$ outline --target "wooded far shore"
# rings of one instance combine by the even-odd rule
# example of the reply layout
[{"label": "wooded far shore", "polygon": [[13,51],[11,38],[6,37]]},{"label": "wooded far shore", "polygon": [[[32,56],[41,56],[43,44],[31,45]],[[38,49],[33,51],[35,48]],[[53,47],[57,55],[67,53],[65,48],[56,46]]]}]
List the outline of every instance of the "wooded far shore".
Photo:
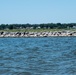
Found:
[{"label": "wooded far shore", "polygon": [[32,24],[26,23],[28,24],[1,24],[0,26],[0,30],[9,29],[67,29],[76,28],[76,23],[51,23],[43,24],[45,23],[41,24]]},{"label": "wooded far shore", "polygon": [[1,24],[0,27],[0,37],[44,37],[59,36],[76,36],[76,23],[63,24],[59,23],[50,23],[46,24]]}]

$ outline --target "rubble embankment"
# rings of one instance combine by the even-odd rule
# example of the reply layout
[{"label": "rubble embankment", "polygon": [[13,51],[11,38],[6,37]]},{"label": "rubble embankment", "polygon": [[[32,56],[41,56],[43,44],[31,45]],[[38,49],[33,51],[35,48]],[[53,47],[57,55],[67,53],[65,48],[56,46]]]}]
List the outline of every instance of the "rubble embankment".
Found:
[{"label": "rubble embankment", "polygon": [[0,37],[45,37],[58,36],[76,36],[76,31],[51,31],[49,32],[0,32]]}]

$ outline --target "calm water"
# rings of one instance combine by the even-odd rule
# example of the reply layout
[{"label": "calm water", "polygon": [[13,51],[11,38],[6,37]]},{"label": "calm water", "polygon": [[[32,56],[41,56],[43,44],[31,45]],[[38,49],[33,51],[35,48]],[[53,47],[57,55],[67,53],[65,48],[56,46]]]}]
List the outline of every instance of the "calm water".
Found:
[{"label": "calm water", "polygon": [[0,38],[0,75],[76,75],[76,37],[51,37],[49,38]]}]

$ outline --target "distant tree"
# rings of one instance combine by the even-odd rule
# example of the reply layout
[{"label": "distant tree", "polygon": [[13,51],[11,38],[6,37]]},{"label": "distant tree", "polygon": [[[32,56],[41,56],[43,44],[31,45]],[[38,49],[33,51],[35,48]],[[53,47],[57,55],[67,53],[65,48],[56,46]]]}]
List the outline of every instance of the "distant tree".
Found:
[{"label": "distant tree", "polygon": [[9,29],[13,29],[13,25],[9,25],[8,29],[9,27]]}]

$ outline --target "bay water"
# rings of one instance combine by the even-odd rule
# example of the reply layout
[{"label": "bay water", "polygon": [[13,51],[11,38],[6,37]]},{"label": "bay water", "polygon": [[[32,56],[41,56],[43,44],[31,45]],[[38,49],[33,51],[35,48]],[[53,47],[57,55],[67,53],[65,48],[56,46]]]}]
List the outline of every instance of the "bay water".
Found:
[{"label": "bay water", "polygon": [[44,38],[0,38],[0,75],[76,75],[76,37],[46,37]]}]

